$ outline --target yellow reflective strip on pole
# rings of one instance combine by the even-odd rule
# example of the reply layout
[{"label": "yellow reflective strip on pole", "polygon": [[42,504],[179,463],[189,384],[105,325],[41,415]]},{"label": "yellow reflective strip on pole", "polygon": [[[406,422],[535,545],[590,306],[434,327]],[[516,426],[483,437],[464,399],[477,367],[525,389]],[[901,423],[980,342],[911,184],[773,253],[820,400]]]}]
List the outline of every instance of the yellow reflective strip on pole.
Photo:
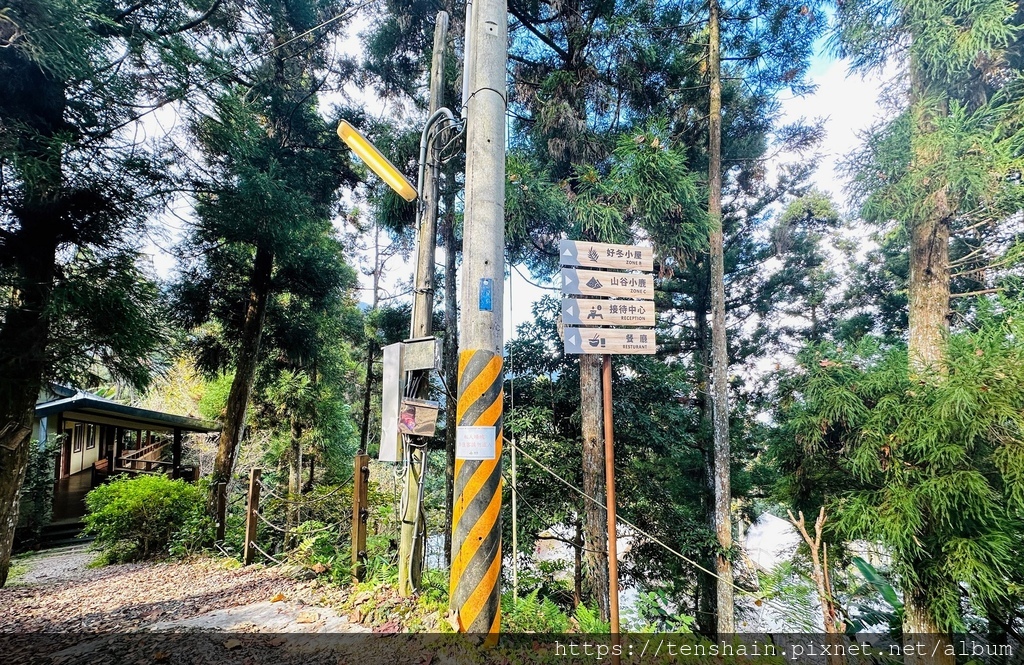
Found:
[{"label": "yellow reflective strip on pole", "polygon": [[460,365],[457,426],[494,427],[495,457],[489,460],[461,459],[456,471],[452,527],[452,562],[450,595],[452,608],[457,614],[460,632],[495,633],[499,627],[501,543],[500,515],[501,509],[501,456],[503,429],[501,425],[502,381],[502,358],[492,351],[480,350],[467,350],[460,353]]}]

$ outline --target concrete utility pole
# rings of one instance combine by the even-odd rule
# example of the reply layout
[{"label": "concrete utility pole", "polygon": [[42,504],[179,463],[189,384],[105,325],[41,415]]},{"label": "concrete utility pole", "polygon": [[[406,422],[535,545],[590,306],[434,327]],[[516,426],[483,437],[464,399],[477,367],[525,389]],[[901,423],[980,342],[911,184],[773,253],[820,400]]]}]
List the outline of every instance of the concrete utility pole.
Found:
[{"label": "concrete utility pole", "polygon": [[[410,335],[412,339],[432,336],[434,283],[434,269],[438,207],[438,180],[439,166],[429,127],[426,128],[426,165],[419,202],[420,207],[415,288]],[[426,534],[425,520],[422,511],[422,488],[424,477],[426,455],[423,446],[414,446],[409,453],[410,462],[406,475],[402,504],[403,508],[399,556],[399,589],[402,596],[409,596],[420,587]],[[448,14],[442,11],[437,14],[435,26],[429,97],[429,119],[442,107],[443,93],[444,54],[449,20]],[[408,384],[413,392],[412,397],[423,398],[427,396],[429,370],[417,370]],[[405,437],[407,446],[411,437]]]},{"label": "concrete utility pole", "polygon": [[503,402],[503,315],[505,146],[507,27],[506,0],[475,0],[467,33],[467,43],[472,42],[469,80],[464,240],[457,409],[457,443],[450,602],[461,632],[489,633],[488,642],[495,642],[500,625],[499,604],[501,556],[501,466]]}]

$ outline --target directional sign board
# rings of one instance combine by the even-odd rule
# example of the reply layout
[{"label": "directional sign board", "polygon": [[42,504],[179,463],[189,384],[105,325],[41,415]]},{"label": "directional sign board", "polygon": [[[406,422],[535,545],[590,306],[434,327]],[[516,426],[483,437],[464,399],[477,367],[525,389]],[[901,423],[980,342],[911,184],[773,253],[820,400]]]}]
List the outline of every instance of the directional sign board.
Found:
[{"label": "directional sign board", "polygon": [[564,327],[565,354],[656,354],[656,342],[654,329],[617,329]]},{"label": "directional sign board", "polygon": [[626,297],[652,300],[654,296],[653,276],[647,275],[638,275],[626,273],[617,273],[571,268],[561,268],[562,295],[573,295],[619,297]]},{"label": "directional sign board", "polygon": [[653,247],[633,246],[565,240],[561,240],[559,244],[560,264],[564,265],[624,270],[639,270],[649,272],[653,270]]},{"label": "directional sign board", "polygon": [[655,326],[655,301],[645,300],[629,301],[580,298],[578,299],[562,299],[562,320],[564,325],[612,325],[650,327]]}]

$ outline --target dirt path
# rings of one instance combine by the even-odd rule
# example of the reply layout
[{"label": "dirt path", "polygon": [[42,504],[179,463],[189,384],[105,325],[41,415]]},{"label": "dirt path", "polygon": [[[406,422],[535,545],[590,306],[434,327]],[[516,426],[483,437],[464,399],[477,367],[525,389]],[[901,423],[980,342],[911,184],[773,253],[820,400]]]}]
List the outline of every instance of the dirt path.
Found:
[{"label": "dirt path", "polygon": [[430,662],[438,649],[402,631],[417,629],[404,623],[415,606],[415,599],[400,599],[395,591],[355,591],[297,577],[282,568],[244,567],[225,559],[201,559],[190,562],[131,564],[89,568],[92,553],[79,547],[18,559],[19,573],[8,587],[0,590],[0,665],[151,665],[337,665],[341,663],[371,665]]},{"label": "dirt path", "polygon": [[336,615],[330,608],[330,594],[286,575],[280,568],[269,569],[258,566],[242,568],[220,559],[203,559],[186,563],[144,563],[88,568],[95,555],[84,548],[70,548],[19,559],[19,564],[28,568],[0,592],[0,633],[71,633],[80,634],[150,630],[202,630],[264,632],[363,632],[368,630]]}]

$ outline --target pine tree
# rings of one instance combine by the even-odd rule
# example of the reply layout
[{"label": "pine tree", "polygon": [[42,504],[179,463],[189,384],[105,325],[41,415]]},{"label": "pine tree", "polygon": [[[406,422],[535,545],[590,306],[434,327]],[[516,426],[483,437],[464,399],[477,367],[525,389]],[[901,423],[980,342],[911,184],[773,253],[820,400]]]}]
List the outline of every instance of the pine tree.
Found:
[{"label": "pine tree", "polygon": [[[0,321],[0,470],[0,585],[6,580],[21,483],[25,473],[34,403],[45,381],[54,378],[83,378],[78,370],[95,362],[106,364],[115,375],[141,387],[149,376],[148,353],[159,341],[154,304],[156,290],[138,267],[139,237],[148,214],[160,208],[164,165],[133,136],[138,113],[150,100],[179,97],[184,91],[168,89],[165,76],[168,67],[187,72],[189,64],[176,58],[176,49],[218,12],[221,1],[172,3],[156,1],[129,3],[65,0],[54,2],[13,1],[0,10],[0,252],[0,289],[5,295]],[[74,341],[54,336],[63,328],[86,337]]]},{"label": "pine tree", "polygon": [[264,334],[268,315],[283,297],[302,298],[312,306],[342,286],[347,271],[330,226],[339,185],[355,181],[341,154],[332,126],[318,113],[317,94],[328,84],[327,47],[338,23],[312,30],[345,8],[342,3],[290,4],[271,0],[246,5],[232,23],[211,67],[224,68],[223,62],[237,62],[244,70],[218,79],[208,94],[213,113],[195,113],[190,127],[206,163],[195,171],[197,221],[186,242],[196,260],[184,268],[178,286],[181,320],[190,329],[210,320],[218,322],[224,334],[201,335],[193,342],[205,369],[232,367],[234,373],[223,422],[214,476],[217,481],[229,481],[238,446],[243,436],[257,371],[266,348]]},{"label": "pine tree", "polygon": [[[1005,103],[1015,108],[1013,85],[1006,86],[1007,51],[1019,30],[1013,5],[999,0],[976,0],[969,2],[846,2],[837,13],[841,54],[849,55],[857,67],[868,68],[898,57],[907,68],[908,108],[893,122],[877,130],[860,156],[858,180],[864,202],[863,213],[868,219],[897,222],[908,240],[908,348],[910,377],[941,392],[951,370],[944,353],[950,310],[950,237],[977,224],[999,224],[1019,197],[1006,180],[1014,156],[1008,145],[1018,119],[1006,115]],[[907,634],[937,634],[954,626],[942,585],[927,584],[908,567],[902,580],[906,607],[904,629]],[[918,533],[932,533],[940,526],[926,518],[914,527]],[[899,541],[888,537],[885,544],[893,546]]]}]

